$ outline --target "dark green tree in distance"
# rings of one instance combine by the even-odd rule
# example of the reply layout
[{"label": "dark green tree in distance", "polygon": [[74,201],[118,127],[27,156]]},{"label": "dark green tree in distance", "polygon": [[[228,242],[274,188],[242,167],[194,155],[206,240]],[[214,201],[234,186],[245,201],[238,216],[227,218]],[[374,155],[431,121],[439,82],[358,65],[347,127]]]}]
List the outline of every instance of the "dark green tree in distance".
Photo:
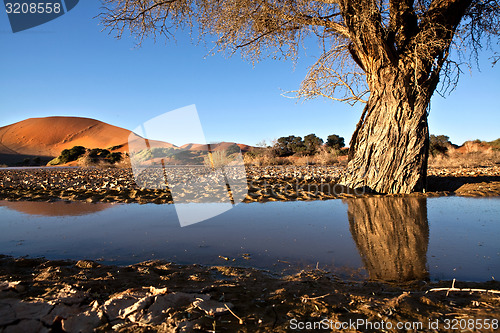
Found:
[{"label": "dark green tree in distance", "polygon": [[291,135],[287,137],[281,137],[278,139],[274,148],[277,156],[282,156],[280,157],[289,156],[299,153],[306,153],[306,147],[301,137],[297,136]]},{"label": "dark green tree in distance", "polygon": [[314,134],[309,134],[304,137],[304,144],[306,151],[307,155],[312,155],[316,154],[318,150],[323,144],[323,139],[322,139],[318,137]]},{"label": "dark green tree in distance", "polygon": [[439,154],[446,154],[447,150],[451,146],[451,142],[449,141],[449,137],[445,135],[430,135],[430,140],[429,151],[432,156],[435,156]]},{"label": "dark green tree in distance", "polygon": [[331,136],[330,134],[327,138],[326,146],[336,150],[339,150],[345,146],[344,139],[345,138],[338,136],[340,135],[333,134]]}]

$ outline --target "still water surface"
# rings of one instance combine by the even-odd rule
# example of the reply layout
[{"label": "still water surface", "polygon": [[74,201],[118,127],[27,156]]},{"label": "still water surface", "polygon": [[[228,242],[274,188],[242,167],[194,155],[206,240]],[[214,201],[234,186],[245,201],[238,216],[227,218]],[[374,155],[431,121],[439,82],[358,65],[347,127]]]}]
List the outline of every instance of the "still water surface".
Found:
[{"label": "still water surface", "polygon": [[344,276],[351,275],[380,280],[404,280],[425,278],[482,281],[500,278],[500,198],[483,198],[441,197],[437,198],[377,198],[319,201],[276,202],[241,204],[223,214],[200,223],[181,228],[173,205],[110,204],[19,202],[0,201],[0,254],[19,256],[43,256],[50,259],[92,259],[117,264],[129,264],[152,259],[161,259],[183,264],[228,265],[263,268],[278,272],[285,270],[291,271],[318,266]]}]

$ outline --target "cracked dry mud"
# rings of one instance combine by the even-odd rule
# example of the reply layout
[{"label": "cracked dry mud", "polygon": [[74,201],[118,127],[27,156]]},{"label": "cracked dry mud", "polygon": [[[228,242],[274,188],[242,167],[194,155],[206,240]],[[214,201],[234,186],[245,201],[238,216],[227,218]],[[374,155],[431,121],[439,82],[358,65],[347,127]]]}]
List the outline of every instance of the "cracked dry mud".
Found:
[{"label": "cracked dry mud", "polygon": [[[159,261],[141,263],[125,267],[107,266],[90,261],[50,261],[42,259],[33,259],[1,257],[0,264],[0,332],[103,332],[107,331],[128,332],[283,332],[292,330],[291,320],[318,322],[323,320],[335,323],[361,320],[390,323],[395,326],[398,322],[421,323],[426,326],[429,321],[440,321],[440,330],[425,329],[424,331],[447,332],[443,325],[446,319],[500,319],[500,294],[482,291],[472,292],[443,291],[429,292],[432,287],[451,287],[451,282],[427,283],[423,281],[415,281],[402,284],[389,284],[340,280],[332,274],[319,270],[302,272],[288,276],[272,275],[265,271],[228,267],[181,266]],[[455,283],[456,288],[479,288],[489,290],[500,290],[500,283],[491,281],[486,283]],[[379,331],[357,328],[362,331]],[[351,328],[343,332],[355,332]]]}]

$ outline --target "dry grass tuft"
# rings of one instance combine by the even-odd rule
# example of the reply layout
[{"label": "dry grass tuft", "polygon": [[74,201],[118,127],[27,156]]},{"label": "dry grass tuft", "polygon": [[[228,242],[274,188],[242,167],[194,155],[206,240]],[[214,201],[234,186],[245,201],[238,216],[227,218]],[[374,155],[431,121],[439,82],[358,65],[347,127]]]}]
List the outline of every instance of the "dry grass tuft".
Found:
[{"label": "dry grass tuft", "polygon": [[321,147],[317,153],[311,156],[305,155],[299,156],[295,155],[284,157],[275,156],[271,148],[265,149],[256,154],[245,154],[243,155],[245,165],[250,166],[257,166],[262,167],[262,166],[285,165],[303,166],[312,165],[334,165],[339,164],[339,160],[340,152],[326,147]]},{"label": "dry grass tuft", "polygon": [[466,152],[460,152],[455,149],[450,148],[446,154],[441,154],[429,157],[429,166],[438,168],[467,167],[492,166],[500,164],[500,151],[489,148],[485,150],[479,150],[471,146],[471,149],[467,149]]}]

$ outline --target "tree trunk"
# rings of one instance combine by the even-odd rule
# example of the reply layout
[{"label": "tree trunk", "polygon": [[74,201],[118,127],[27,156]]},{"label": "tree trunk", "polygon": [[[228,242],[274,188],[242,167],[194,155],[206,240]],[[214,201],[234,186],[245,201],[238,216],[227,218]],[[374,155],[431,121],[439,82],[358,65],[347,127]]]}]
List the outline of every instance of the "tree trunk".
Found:
[{"label": "tree trunk", "polygon": [[377,70],[377,76],[368,74],[371,95],[351,140],[348,167],[340,181],[341,184],[351,188],[363,188],[380,193],[406,193],[425,190],[426,184],[429,137],[427,119],[427,111],[431,95],[420,87],[415,87],[412,73],[405,75],[396,69]]},{"label": "tree trunk", "polygon": [[348,199],[348,217],[352,236],[359,251],[365,267],[371,280],[396,281],[402,282],[412,280],[428,278],[427,263],[426,256],[429,238],[429,230],[427,216],[426,198],[406,198],[382,197],[383,198]]}]

